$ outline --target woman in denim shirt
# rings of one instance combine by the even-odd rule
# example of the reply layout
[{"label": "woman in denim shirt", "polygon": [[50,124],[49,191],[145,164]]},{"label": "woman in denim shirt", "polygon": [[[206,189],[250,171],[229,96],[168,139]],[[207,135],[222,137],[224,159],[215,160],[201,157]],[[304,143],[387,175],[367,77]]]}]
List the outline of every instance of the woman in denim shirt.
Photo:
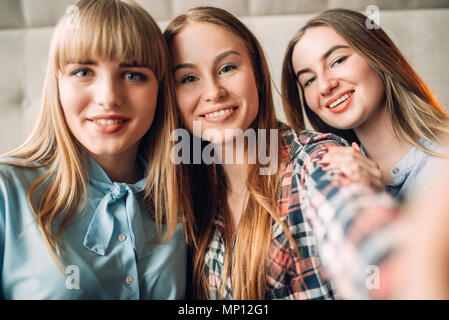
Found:
[{"label": "woman in denim shirt", "polygon": [[406,198],[414,187],[425,182],[429,171],[437,167],[442,160],[449,137],[449,116],[436,100],[429,89],[415,72],[385,32],[361,13],[343,9],[335,9],[326,11],[311,19],[293,38],[287,47],[283,65],[282,86],[285,113],[290,125],[298,130],[305,128],[304,111],[314,130],[334,133],[346,139],[353,147],[335,148],[321,159],[328,169],[338,168],[351,179],[371,184],[378,188],[384,187],[393,197]]}]

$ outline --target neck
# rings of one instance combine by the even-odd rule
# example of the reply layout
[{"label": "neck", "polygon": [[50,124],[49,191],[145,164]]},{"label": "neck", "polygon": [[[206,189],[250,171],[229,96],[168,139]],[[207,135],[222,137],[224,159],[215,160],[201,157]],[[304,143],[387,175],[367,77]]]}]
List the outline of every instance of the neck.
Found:
[{"label": "neck", "polygon": [[378,164],[383,175],[384,183],[389,184],[393,183],[390,171],[409,151],[414,146],[401,137],[396,136],[393,129],[393,125],[390,118],[387,114],[386,108],[382,108],[382,112],[381,112],[361,126],[354,129],[356,134],[363,146],[369,158],[373,160]]},{"label": "neck", "polygon": [[135,183],[141,179],[144,175],[144,169],[137,160],[137,155],[138,145],[126,151],[118,154],[108,155],[99,155],[93,154],[89,152],[90,156],[98,163],[109,177],[111,181],[116,182],[121,182],[131,184]]},{"label": "neck", "polygon": [[[247,161],[245,154],[245,147],[236,144],[234,140],[226,143],[221,144],[219,148],[217,146],[214,148],[215,154],[216,159],[220,159],[222,164],[223,169],[228,183],[228,190],[235,192],[241,192],[245,185],[244,180],[244,168]],[[229,159],[226,159],[227,152]]]},{"label": "neck", "polygon": [[245,185],[245,179],[244,164],[224,164],[222,165],[228,186],[227,191],[228,192],[236,194],[241,194],[242,196],[246,188]]},{"label": "neck", "polygon": [[[244,203],[247,189],[246,186],[245,163],[248,161],[245,159],[244,163],[237,163],[236,157],[241,151],[244,155],[244,147],[238,148],[233,144],[227,143],[229,144],[222,144],[221,148],[216,148],[217,152],[216,155],[222,159],[222,165],[227,184],[226,197],[233,230],[237,230],[237,227],[244,209]],[[233,150],[234,161],[228,163],[225,159],[225,151]]]}]

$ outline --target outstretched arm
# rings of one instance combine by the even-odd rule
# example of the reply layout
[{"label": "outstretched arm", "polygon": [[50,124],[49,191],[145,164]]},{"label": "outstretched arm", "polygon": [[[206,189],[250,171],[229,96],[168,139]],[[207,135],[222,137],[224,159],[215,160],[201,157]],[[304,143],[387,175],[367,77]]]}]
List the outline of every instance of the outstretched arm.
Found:
[{"label": "outstretched arm", "polygon": [[438,170],[434,171],[434,176],[429,177],[431,183],[426,185],[431,187],[423,188],[417,192],[417,196],[410,200],[403,208],[404,218],[402,229],[401,247],[397,254],[398,269],[402,270],[401,274],[401,285],[394,298],[403,299],[449,299],[449,234],[448,230],[449,224],[449,161]]},{"label": "outstretched arm", "polygon": [[301,187],[302,209],[305,216],[311,225],[317,238],[318,251],[323,264],[336,288],[338,296],[345,299],[387,298],[391,293],[390,268],[390,261],[389,256],[396,241],[395,222],[399,211],[397,205],[389,195],[364,184],[355,182],[347,177],[339,170],[324,170],[319,161],[326,152],[340,143],[331,136],[326,139],[317,139],[302,148],[297,165],[297,175],[298,183]]}]

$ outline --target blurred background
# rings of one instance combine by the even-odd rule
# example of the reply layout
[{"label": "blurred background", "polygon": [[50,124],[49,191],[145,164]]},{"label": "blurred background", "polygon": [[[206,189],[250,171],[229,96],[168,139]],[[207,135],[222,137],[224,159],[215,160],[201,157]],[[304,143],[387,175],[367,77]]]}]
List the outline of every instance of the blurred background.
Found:
[{"label": "blurred background", "polygon": [[[449,0],[260,0],[138,0],[158,22],[162,30],[172,18],[194,6],[204,5],[220,7],[229,11],[240,17],[258,37],[266,53],[271,70],[275,95],[276,112],[280,120],[285,120],[279,95],[281,67],[285,48],[290,39],[305,22],[320,11],[332,8],[345,8],[359,11],[368,15],[375,14],[371,10],[373,5],[378,8],[379,24],[390,36],[418,73],[433,91],[442,106],[449,110]],[[31,131],[38,112],[50,40],[54,26],[61,15],[65,13],[67,6],[77,2],[70,0],[0,0],[0,70],[4,73],[0,78],[0,154],[20,145]]]}]

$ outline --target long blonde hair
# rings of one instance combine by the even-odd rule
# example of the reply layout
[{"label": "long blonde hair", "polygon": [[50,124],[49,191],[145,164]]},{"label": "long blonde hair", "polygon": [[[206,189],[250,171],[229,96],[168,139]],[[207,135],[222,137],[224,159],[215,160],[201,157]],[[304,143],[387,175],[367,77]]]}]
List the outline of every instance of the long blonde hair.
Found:
[{"label": "long blonde hair", "polygon": [[[223,290],[232,267],[232,290],[234,299],[264,299],[266,295],[266,290],[268,259],[271,241],[271,229],[273,221],[278,221],[284,228],[294,250],[298,251],[291,235],[279,219],[277,209],[277,204],[279,189],[279,171],[272,175],[259,175],[261,163],[251,164],[246,164],[246,185],[249,195],[240,220],[235,242],[234,252],[231,256],[233,235],[227,206],[226,195],[227,186],[221,165],[192,164],[188,165],[182,164],[185,179],[189,181],[190,190],[181,189],[181,193],[188,193],[185,198],[192,197],[190,210],[194,210],[195,216],[192,229],[197,233],[191,235],[196,240],[192,251],[193,259],[193,295],[197,298],[208,298],[207,291],[207,279],[205,273],[205,255],[212,236],[211,231],[216,212],[222,211],[226,227],[224,239],[226,254],[224,271],[219,294],[223,295]],[[220,26],[240,38],[246,46],[252,61],[257,83],[259,96],[259,112],[251,127],[257,129],[280,129],[275,115],[271,89],[269,69],[262,49],[256,38],[246,26],[230,13],[222,9],[210,7],[198,7],[191,9],[185,14],[179,16],[172,20],[165,30],[164,35],[170,48],[176,36],[188,25],[197,22],[205,22]],[[267,143],[266,151],[270,150],[270,143]],[[279,141],[270,142],[279,144]]]},{"label": "long blonde hair", "polygon": [[291,40],[287,47],[283,62],[282,75],[282,93],[284,110],[288,123],[297,130],[303,130],[306,126],[303,112],[305,113],[313,128],[320,132],[332,132],[345,138],[350,142],[354,141],[359,142],[353,129],[344,130],[331,127],[319,118],[308,106],[305,100],[302,87],[297,81],[292,64],[293,49],[308,29],[319,26],[328,26],[334,30],[349,43],[356,52],[366,59],[368,63],[379,75],[384,82],[386,106],[387,113],[391,119],[396,135],[404,139],[413,145],[433,155],[440,155],[425,148],[418,142],[419,138],[424,138],[436,144],[441,144],[441,138],[449,135],[449,115],[441,108],[430,90],[415,72],[402,54],[385,32],[379,27],[368,29],[366,25],[367,17],[360,13],[344,9],[333,9],[325,11],[308,21]]},{"label": "long blonde hair", "polygon": [[[60,262],[56,256],[65,251],[57,241],[77,209],[82,207],[87,198],[86,189],[86,169],[80,146],[69,130],[59,100],[58,78],[64,65],[71,61],[85,61],[94,56],[103,59],[121,59],[149,67],[157,77],[159,85],[156,114],[151,127],[141,141],[139,152],[145,157],[149,164],[146,174],[148,178],[144,197],[147,207],[155,210],[154,216],[161,233],[160,242],[170,238],[174,232],[178,221],[179,201],[177,192],[179,171],[170,160],[169,146],[173,143],[169,139],[170,132],[174,130],[177,118],[171,68],[166,45],[160,29],[156,23],[146,11],[133,1],[105,0],[81,0],[76,5],[77,17],[65,15],[58,21],[51,43],[40,114],[36,125],[28,139],[18,148],[4,155],[19,160],[7,162],[12,165],[29,168],[48,168],[45,174],[34,182],[28,190],[28,199],[45,242],[53,258]],[[35,200],[36,192],[43,188],[43,195],[36,204]],[[52,231],[53,223],[63,220],[57,232]],[[166,232],[162,235],[162,223],[167,225]]]}]

